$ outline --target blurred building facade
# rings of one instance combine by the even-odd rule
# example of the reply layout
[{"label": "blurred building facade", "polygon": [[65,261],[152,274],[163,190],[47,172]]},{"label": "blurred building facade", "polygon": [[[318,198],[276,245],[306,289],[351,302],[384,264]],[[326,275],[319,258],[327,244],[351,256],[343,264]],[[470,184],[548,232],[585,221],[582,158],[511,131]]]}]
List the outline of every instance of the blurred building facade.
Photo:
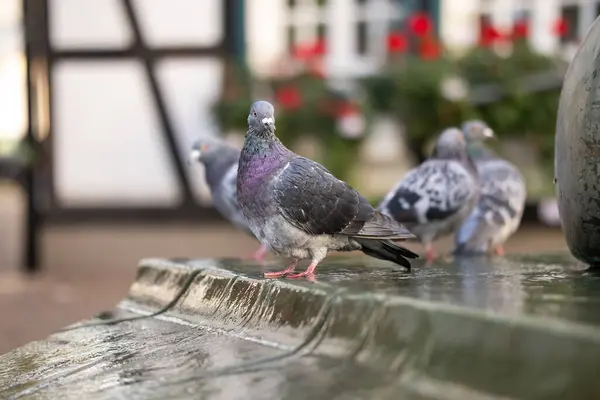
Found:
[{"label": "blurred building facade", "polygon": [[0,9],[0,141],[19,139],[23,136],[26,128],[26,102],[25,79],[25,59],[23,49],[22,19],[20,0],[4,0]]},{"label": "blurred building facade", "polygon": [[[27,123],[25,47],[23,17],[23,2],[30,4],[30,29],[35,37],[30,39],[37,49],[29,59],[32,105],[38,138],[49,138],[51,202],[59,207],[85,208],[104,207],[174,207],[195,202],[208,205],[209,197],[200,168],[191,169],[182,164],[190,144],[198,135],[219,133],[211,121],[211,106],[222,94],[227,57],[245,58],[257,74],[269,74],[274,64],[299,44],[321,38],[327,42],[326,71],[332,77],[350,78],[375,72],[387,58],[385,39],[389,32],[402,28],[408,14],[416,10],[425,11],[432,17],[441,38],[450,49],[460,51],[477,42],[482,22],[489,20],[501,28],[508,28],[516,18],[526,18],[530,25],[529,38],[535,48],[544,52],[568,51],[580,41],[598,13],[599,0],[203,0],[4,0],[0,12],[0,139],[20,137]],[[561,17],[568,22],[568,30],[562,38],[552,34],[552,26]],[[136,26],[132,26],[130,8],[135,12]]]},{"label": "blurred building facade", "polygon": [[[562,53],[567,57],[571,57],[575,48],[599,13],[600,0],[253,0],[252,7],[247,7],[246,20],[247,55],[251,66],[260,74],[268,74],[281,55],[288,53],[298,44],[324,39],[328,47],[326,68],[330,76],[345,77],[368,74],[376,71],[386,58],[385,36],[391,31],[401,29],[404,20],[412,11],[423,11],[429,14],[435,21],[440,38],[451,51],[462,51],[478,43],[483,23],[491,23],[501,31],[509,30],[515,21],[527,22],[529,39],[534,48],[543,53]],[[553,32],[553,28],[562,18],[565,22],[566,31],[561,38]]]},{"label": "blurred building facade", "polygon": [[[211,122],[211,107],[222,91],[226,58],[235,53],[236,15],[234,11],[239,0],[101,0],[11,0],[18,17],[25,8],[24,25],[17,34],[27,35],[31,44],[29,57],[30,95],[33,99],[32,112],[37,137],[42,139],[50,157],[46,179],[50,181],[49,208],[60,211],[67,209],[173,209],[184,205],[190,209],[210,200],[201,170],[187,168],[185,160],[192,141],[200,134],[216,134],[216,127]],[[26,91],[24,81],[19,89]],[[49,124],[37,123],[48,120]]]}]

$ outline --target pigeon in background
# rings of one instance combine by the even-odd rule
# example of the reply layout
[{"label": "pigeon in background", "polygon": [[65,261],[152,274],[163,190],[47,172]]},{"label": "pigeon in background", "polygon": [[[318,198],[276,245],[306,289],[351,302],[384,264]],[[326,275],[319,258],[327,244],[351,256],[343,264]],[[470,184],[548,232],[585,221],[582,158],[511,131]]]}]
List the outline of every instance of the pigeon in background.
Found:
[{"label": "pigeon in background", "polygon": [[[210,137],[203,137],[195,142],[190,153],[190,162],[199,162],[203,164],[205,168],[205,178],[211,192],[213,204],[223,217],[230,221],[233,225],[251,235],[254,236],[248,226],[248,224],[242,213],[238,202],[236,184],[237,173],[240,151],[219,139]],[[262,243],[260,247],[251,257],[259,262],[263,261],[267,251]]]},{"label": "pigeon in background", "polygon": [[453,233],[476,205],[479,197],[479,188],[476,169],[467,155],[464,134],[457,128],[452,127],[443,131],[437,139],[433,153],[429,159],[407,173],[403,179],[390,191],[379,206],[379,210],[406,225],[409,230],[416,235],[426,249],[426,259],[431,262],[435,257],[432,243],[435,239]]},{"label": "pigeon in background", "polygon": [[[417,258],[418,255],[393,242],[414,237],[404,226],[374,209],[364,197],[346,183],[336,178],[323,166],[311,160],[297,155],[285,147],[275,135],[274,107],[266,101],[258,101],[251,106],[248,121],[249,126],[240,158],[237,180],[238,197],[242,212],[246,218],[254,235],[273,252],[290,257],[292,262],[282,271],[265,273],[265,277],[275,278],[285,276],[292,278],[305,277],[311,279],[317,266],[326,256],[329,251],[346,251],[361,250],[369,256],[393,262],[410,270],[410,264],[407,258]],[[302,273],[293,274],[298,262],[307,258],[311,260],[309,267]]]},{"label": "pigeon in background", "polygon": [[477,205],[456,233],[454,254],[479,254],[488,253],[491,249],[498,255],[502,255],[504,251],[503,246],[506,241],[519,227],[526,202],[526,188],[524,178],[517,168],[511,163],[498,157],[482,143],[481,137],[491,130],[483,121],[475,120],[464,123],[462,128],[467,142],[467,151],[470,157],[474,162],[478,171],[481,190],[481,195]]}]

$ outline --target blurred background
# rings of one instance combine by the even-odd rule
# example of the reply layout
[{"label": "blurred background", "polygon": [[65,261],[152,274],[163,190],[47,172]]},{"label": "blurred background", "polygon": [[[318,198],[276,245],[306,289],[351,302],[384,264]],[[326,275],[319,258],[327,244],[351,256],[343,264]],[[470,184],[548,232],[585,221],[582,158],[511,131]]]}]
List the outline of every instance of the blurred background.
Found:
[{"label": "blurred background", "polygon": [[2,352],[36,338],[41,338],[59,327],[113,306],[125,293],[135,275],[137,261],[144,257],[247,257],[256,247],[254,240],[233,229],[212,209],[202,167],[185,165],[190,145],[199,135],[218,135],[241,147],[250,103],[259,97],[276,103],[279,138],[297,152],[318,160],[376,204],[404,173],[429,155],[432,140],[440,130],[470,118],[482,118],[497,132],[496,151],[519,166],[528,181],[529,199],[521,229],[507,244],[508,252],[532,252],[566,250],[558,225],[553,183],[554,128],[562,78],[579,42],[600,11],[600,0],[136,0],[3,0],[0,9],[0,290],[0,348]]}]

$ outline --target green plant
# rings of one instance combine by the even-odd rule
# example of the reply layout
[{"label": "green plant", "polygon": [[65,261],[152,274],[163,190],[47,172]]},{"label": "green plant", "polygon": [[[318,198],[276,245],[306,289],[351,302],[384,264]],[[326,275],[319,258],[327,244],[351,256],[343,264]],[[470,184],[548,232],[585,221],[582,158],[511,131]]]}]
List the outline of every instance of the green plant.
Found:
[{"label": "green plant", "polygon": [[[535,143],[543,156],[545,162],[551,162],[554,131],[560,85],[549,85],[541,90],[530,83],[534,80],[546,79],[543,75],[559,74],[566,65],[552,57],[536,53],[529,45],[526,39],[528,27],[523,21],[517,21],[510,33],[504,35],[488,24],[483,26],[480,43],[463,56],[450,57],[437,42],[431,31],[427,29],[416,31],[413,24],[408,32],[393,32],[388,39],[389,62],[380,74],[363,80],[363,86],[371,106],[376,112],[390,114],[397,117],[405,126],[408,144],[420,162],[426,157],[425,148],[427,143],[446,127],[459,125],[466,119],[476,117],[484,119],[502,137],[518,136]],[[463,87],[462,93],[449,93],[445,88],[451,83]],[[417,46],[411,52],[403,43],[416,42]]]},{"label": "green plant", "polygon": [[406,127],[410,147],[420,161],[427,157],[425,153],[425,147],[429,140],[439,133],[445,127],[457,125],[466,118],[473,114],[472,109],[466,98],[448,98],[441,89],[445,80],[458,78],[458,73],[452,60],[443,57],[427,62],[415,57],[409,57],[400,69],[391,72],[398,92],[393,104],[396,114]]},{"label": "green plant", "polygon": [[359,150],[364,132],[352,135],[339,129],[341,119],[364,114],[363,104],[356,99],[331,89],[320,70],[319,56],[324,52],[324,46],[321,42],[310,46],[304,46],[296,51],[296,58],[304,64],[304,68],[294,74],[274,77],[259,82],[244,68],[231,66],[228,71],[228,85],[222,97],[214,106],[214,112],[222,130],[233,129],[246,131],[248,110],[253,100],[252,87],[259,84],[273,94],[269,99],[276,107],[277,133],[280,140],[288,147],[294,147],[301,136],[310,135],[317,139],[324,148],[322,163],[335,175],[341,179],[347,179]]},{"label": "green plant", "polygon": [[247,119],[248,111],[253,101],[251,91],[251,87],[253,80],[250,72],[247,67],[230,60],[226,64],[225,76],[226,74],[225,85],[222,96],[213,106],[213,113],[220,126],[222,131],[233,130],[245,130],[247,126]]}]

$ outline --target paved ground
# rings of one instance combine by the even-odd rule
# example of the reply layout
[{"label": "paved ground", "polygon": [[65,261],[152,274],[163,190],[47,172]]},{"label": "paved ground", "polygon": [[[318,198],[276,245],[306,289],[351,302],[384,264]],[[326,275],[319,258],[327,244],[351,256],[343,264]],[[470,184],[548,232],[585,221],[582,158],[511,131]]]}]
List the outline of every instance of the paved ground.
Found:
[{"label": "paved ground", "polygon": [[[199,225],[195,227],[175,225],[49,227],[44,231],[43,242],[44,272],[35,278],[21,276],[16,268],[20,251],[20,199],[16,193],[0,190],[0,316],[4,319],[0,324],[0,354],[32,340],[42,338],[61,327],[105,309],[112,308],[125,294],[134,277],[138,260],[147,257],[236,257],[248,255],[258,246],[253,240],[225,225],[213,226]],[[557,251],[566,248],[560,231],[541,227],[525,227],[508,243],[507,252],[532,252]],[[449,247],[446,240],[439,248],[443,251]]]}]

